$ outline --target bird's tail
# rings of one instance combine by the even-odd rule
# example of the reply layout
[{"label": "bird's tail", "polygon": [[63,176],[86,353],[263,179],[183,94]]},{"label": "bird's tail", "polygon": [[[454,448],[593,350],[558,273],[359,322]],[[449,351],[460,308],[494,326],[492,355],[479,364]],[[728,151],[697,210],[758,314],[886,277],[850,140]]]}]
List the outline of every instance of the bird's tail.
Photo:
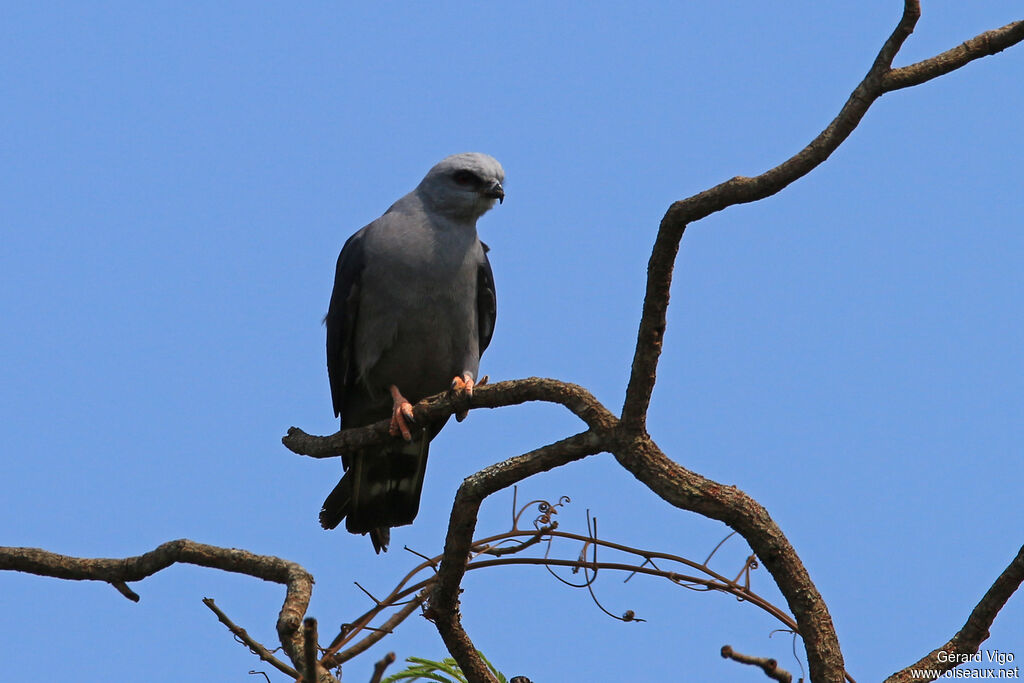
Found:
[{"label": "bird's tail", "polygon": [[423,484],[429,445],[429,430],[423,430],[419,439],[410,443],[389,443],[382,447],[374,447],[361,450],[352,455],[346,473],[324,502],[319,518],[322,528],[334,529],[345,518],[348,532],[363,534],[369,533],[376,552],[386,551],[390,538],[390,528],[412,523],[417,514]]}]

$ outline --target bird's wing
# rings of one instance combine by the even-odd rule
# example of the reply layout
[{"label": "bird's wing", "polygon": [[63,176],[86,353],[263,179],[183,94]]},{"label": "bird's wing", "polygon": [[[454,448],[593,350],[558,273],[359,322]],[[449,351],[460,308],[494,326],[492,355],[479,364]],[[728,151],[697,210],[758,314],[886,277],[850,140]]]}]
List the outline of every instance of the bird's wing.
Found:
[{"label": "bird's wing", "polygon": [[477,316],[479,353],[482,354],[491,341],[496,321],[496,293],[492,270],[487,255],[489,247],[481,242],[483,249],[483,259],[478,269],[477,280]]},{"label": "bird's wing", "polygon": [[341,415],[346,393],[353,385],[355,378],[354,339],[359,306],[362,274],[365,266],[365,253],[363,243],[363,231],[358,231],[347,240],[339,256],[337,263],[334,287],[325,321],[327,329],[327,364],[335,416]]}]

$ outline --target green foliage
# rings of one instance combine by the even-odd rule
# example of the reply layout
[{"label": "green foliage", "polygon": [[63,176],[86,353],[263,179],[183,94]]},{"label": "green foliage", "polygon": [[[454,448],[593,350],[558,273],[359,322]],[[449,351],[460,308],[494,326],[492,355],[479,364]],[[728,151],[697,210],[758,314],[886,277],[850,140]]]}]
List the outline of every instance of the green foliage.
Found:
[{"label": "green foliage", "polygon": [[[382,681],[382,683],[395,683],[402,680],[428,680],[440,683],[467,683],[467,680],[454,659],[446,658],[439,662],[415,657],[410,657],[405,660],[410,664],[405,670],[389,676]],[[477,651],[478,654],[500,683],[507,683],[506,677],[494,667],[481,652]]]}]

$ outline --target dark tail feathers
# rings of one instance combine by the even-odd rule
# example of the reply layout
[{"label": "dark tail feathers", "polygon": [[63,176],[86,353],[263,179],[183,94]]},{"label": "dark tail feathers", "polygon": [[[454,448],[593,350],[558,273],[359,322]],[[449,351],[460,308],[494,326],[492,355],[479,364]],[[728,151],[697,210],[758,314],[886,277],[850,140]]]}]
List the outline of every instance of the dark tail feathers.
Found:
[{"label": "dark tail feathers", "polygon": [[429,440],[425,432],[417,442],[394,444],[362,450],[352,455],[346,473],[324,502],[319,518],[322,528],[334,529],[346,518],[346,528],[350,533],[364,534],[369,533],[376,552],[386,551],[390,538],[390,527],[411,524],[417,515],[427,460]]}]

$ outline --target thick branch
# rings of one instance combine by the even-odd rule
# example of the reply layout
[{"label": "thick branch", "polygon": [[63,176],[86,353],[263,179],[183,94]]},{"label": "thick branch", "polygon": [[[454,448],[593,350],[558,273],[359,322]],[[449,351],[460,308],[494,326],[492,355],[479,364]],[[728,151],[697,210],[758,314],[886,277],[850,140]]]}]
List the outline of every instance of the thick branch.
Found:
[{"label": "thick branch", "polygon": [[975,59],[998,52],[1024,39],[1024,29],[1019,22],[982,34],[954,49],[907,67],[891,70],[892,60],[913,29],[920,14],[919,1],[906,0],[901,20],[878,54],[869,72],[854,90],[834,120],[802,150],[778,166],[755,177],[736,177],[691,197],[674,203],[663,217],[649,263],[647,286],[631,374],[622,413],[623,424],[629,429],[643,432],[662,345],[672,276],[680,240],[688,224],[733,205],[756,201],[777,193],[821,164],[844,142],[864,117],[869,107],[885,92],[918,84],[958,68]]},{"label": "thick branch", "polygon": [[297,668],[302,668],[302,648],[300,626],[311,596],[313,578],[306,570],[296,563],[272,556],[258,555],[244,550],[223,548],[180,539],[165,543],[142,555],[119,559],[70,557],[35,548],[0,547],[0,570],[12,570],[70,580],[96,580],[112,584],[122,593],[137,601],[139,597],[129,590],[125,584],[146,578],[176,563],[192,564],[242,574],[286,585],[286,596],[278,618],[277,629],[283,648]]},{"label": "thick branch", "polygon": [[723,522],[738,532],[749,544],[771,575],[786,599],[806,648],[812,681],[842,681],[844,674],[843,661],[834,627],[828,609],[791,544],[763,507],[736,487],[719,484],[684,468],[667,457],[648,436],[638,436],[631,440],[613,445],[612,451],[619,463],[660,497],[675,506]]},{"label": "thick branch", "polygon": [[461,582],[465,574],[480,505],[484,498],[523,479],[596,453],[601,450],[601,438],[594,431],[587,431],[486,468],[464,480],[456,495],[451,514],[444,552],[434,588],[431,593],[426,614],[435,624],[447,648],[471,683],[493,683],[495,679],[477,653],[476,649],[461,624],[458,603]]},{"label": "thick branch", "polygon": [[[616,424],[616,418],[588,391],[581,386],[552,379],[532,377],[477,386],[467,405],[465,397],[454,397],[447,392],[425,399],[414,406],[414,415],[417,422],[424,423],[442,419],[463,408],[495,408],[537,401],[561,404],[579,417],[592,429],[605,430]],[[383,421],[363,427],[343,430],[330,436],[312,436],[292,426],[281,442],[292,452],[316,458],[336,457],[347,451],[387,440],[389,420]]]},{"label": "thick branch", "polygon": [[947,655],[976,653],[981,645],[989,636],[989,629],[998,613],[1024,580],[1024,545],[1016,556],[996,580],[973,610],[963,627],[946,643],[911,665],[887,678],[885,683],[901,683],[923,679],[911,677],[910,671],[914,669],[928,669],[942,672],[956,667],[958,663],[949,661],[952,657],[945,656],[941,661],[938,656],[941,651]]}]

